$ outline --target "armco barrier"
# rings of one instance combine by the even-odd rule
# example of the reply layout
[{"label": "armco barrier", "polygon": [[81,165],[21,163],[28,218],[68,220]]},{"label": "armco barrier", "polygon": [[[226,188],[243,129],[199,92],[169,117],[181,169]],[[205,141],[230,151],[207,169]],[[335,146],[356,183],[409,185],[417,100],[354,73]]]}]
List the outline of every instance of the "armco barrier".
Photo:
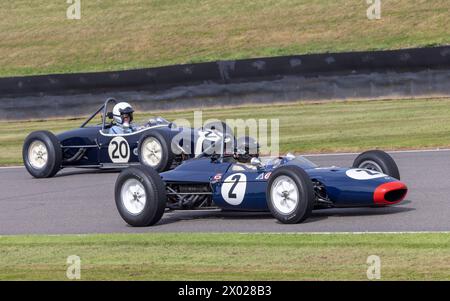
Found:
[{"label": "armco barrier", "polygon": [[[4,109],[0,113],[0,118],[17,119],[25,118],[86,114],[101,102],[105,96],[113,96],[137,102],[139,107],[146,109],[166,109],[176,107],[196,107],[266,101],[268,102],[279,101],[377,97],[396,96],[450,95],[449,81],[450,75],[450,46],[408,49],[386,51],[331,53],[225,61],[181,65],[124,71],[0,78],[0,102]],[[47,109],[43,116],[36,112],[36,108]]]}]

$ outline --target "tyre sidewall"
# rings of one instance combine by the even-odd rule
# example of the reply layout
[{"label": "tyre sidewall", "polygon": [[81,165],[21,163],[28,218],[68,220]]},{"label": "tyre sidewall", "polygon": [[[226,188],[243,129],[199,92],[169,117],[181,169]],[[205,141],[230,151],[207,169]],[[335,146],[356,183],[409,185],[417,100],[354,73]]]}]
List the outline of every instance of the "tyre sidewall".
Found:
[{"label": "tyre sidewall", "polygon": [[[23,147],[22,155],[24,164],[29,173],[33,176],[37,178],[44,178],[53,176],[61,167],[62,155],[61,147],[58,140],[52,133],[44,131],[41,131],[32,133],[25,139]],[[48,158],[47,163],[44,167],[39,169],[35,168],[30,164],[29,159],[29,148],[34,141],[40,141],[46,146],[48,154]]]},{"label": "tyre sidewall", "polygon": [[[115,185],[115,202],[120,215],[129,225],[138,227],[141,226],[149,226],[158,222],[161,218],[165,210],[166,202],[165,186],[157,173],[150,167],[139,166],[137,167],[131,167],[124,170],[120,173]],[[146,202],[144,208],[141,213],[135,215],[130,213],[126,208],[121,197],[121,192],[123,184],[130,179],[136,179],[143,185],[146,195]]]},{"label": "tyre sidewall", "polygon": [[357,157],[354,161],[353,168],[360,168],[361,164],[367,161],[372,161],[376,163],[380,166],[382,170],[381,172],[389,176],[400,180],[400,174],[397,165],[394,160],[390,155],[383,151],[379,150],[372,150],[370,151],[364,152]]},{"label": "tyre sidewall", "polygon": [[[312,211],[314,198],[313,188],[311,180],[304,170],[296,166],[285,166],[279,168],[273,172],[267,183],[267,188],[266,197],[268,206],[273,216],[283,223],[290,224],[301,222],[310,216]],[[282,175],[287,176],[293,180],[297,186],[299,197],[299,201],[294,211],[287,215],[280,212],[275,208],[271,199],[271,191],[272,185],[275,179]]]},{"label": "tyre sidewall", "polygon": [[[138,150],[138,155],[140,163],[144,165],[154,169],[159,172],[163,172],[170,168],[172,164],[173,160],[173,155],[166,138],[161,134],[156,132],[154,133],[150,133],[144,136],[140,140]],[[146,164],[142,156],[142,148],[146,139],[151,138],[157,139],[160,144],[162,149],[162,155],[161,160],[157,166],[153,167]]]}]

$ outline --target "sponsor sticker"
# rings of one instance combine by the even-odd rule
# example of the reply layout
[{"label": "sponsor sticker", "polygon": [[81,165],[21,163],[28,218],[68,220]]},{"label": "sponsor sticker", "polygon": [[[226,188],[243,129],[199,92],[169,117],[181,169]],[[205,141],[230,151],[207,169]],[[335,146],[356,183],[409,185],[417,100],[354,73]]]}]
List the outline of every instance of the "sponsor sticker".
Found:
[{"label": "sponsor sticker", "polygon": [[266,173],[262,173],[256,177],[256,180],[264,180],[262,179],[267,180],[269,178],[272,172],[268,172]]}]

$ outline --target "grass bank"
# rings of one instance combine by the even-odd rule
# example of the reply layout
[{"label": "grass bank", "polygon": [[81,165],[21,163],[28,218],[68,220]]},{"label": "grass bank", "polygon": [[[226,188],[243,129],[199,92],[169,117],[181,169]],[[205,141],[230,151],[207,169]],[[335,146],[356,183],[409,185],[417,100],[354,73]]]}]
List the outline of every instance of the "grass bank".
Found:
[{"label": "grass bank", "polygon": [[[315,104],[307,103],[279,104],[256,106],[255,105],[222,109],[211,108],[203,110],[203,120],[214,118],[223,119],[279,119],[280,152],[317,153],[321,152],[360,151],[375,148],[379,148],[387,150],[450,147],[450,99],[368,101],[354,102],[335,102]],[[73,119],[65,119],[38,121],[0,122],[0,165],[7,165],[21,164],[21,149],[24,138],[32,131],[46,129],[56,133],[77,127],[82,123],[83,117]],[[161,115],[170,120],[177,120],[184,119],[191,123],[194,115],[193,110],[174,112],[162,112]],[[137,114],[137,120],[144,121],[158,112]]]},{"label": "grass bank", "polygon": [[0,12],[0,77],[37,74],[116,70],[185,63],[268,56],[341,51],[394,49],[409,47],[450,44],[450,28],[448,24],[450,8],[446,0],[382,0],[381,20],[368,20],[366,13],[368,6],[365,1],[342,0],[121,0],[81,1],[81,20],[68,20],[65,13],[69,6],[65,1],[49,1],[15,0],[2,2]]},{"label": "grass bank", "polygon": [[376,255],[381,258],[381,280],[450,280],[450,233],[430,234],[270,234],[129,234],[46,236],[12,236],[0,237],[0,280],[26,279],[31,280],[66,280],[67,256],[76,255],[81,258],[81,280],[89,280],[270,280],[367,280],[367,256]]}]

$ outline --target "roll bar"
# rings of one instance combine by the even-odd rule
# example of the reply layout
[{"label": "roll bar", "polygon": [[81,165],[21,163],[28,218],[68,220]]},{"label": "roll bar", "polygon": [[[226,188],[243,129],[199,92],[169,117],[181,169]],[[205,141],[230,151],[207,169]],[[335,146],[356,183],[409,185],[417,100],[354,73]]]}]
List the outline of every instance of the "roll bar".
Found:
[{"label": "roll bar", "polygon": [[111,102],[115,104],[117,103],[117,100],[113,98],[108,98],[103,105],[92,114],[80,127],[81,128],[85,127],[95,116],[103,110],[102,121],[102,132],[105,128],[105,126],[107,114],[108,113],[107,110],[109,103]]},{"label": "roll bar", "polygon": [[105,102],[104,106],[103,104],[104,109],[102,119],[102,132],[105,128],[105,126],[107,114],[108,113],[107,111],[109,103],[111,102],[115,104],[117,104],[117,100],[113,98],[108,98]]}]

